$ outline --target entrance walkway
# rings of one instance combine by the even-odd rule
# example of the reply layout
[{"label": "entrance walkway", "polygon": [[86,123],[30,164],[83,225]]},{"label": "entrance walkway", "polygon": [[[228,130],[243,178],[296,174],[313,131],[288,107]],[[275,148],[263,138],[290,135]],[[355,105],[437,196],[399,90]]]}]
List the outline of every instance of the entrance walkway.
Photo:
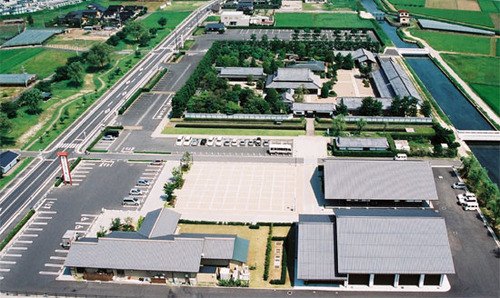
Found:
[{"label": "entrance walkway", "polygon": [[313,118],[306,118],[306,135],[309,136],[315,136],[315,129],[314,125],[315,119]]}]

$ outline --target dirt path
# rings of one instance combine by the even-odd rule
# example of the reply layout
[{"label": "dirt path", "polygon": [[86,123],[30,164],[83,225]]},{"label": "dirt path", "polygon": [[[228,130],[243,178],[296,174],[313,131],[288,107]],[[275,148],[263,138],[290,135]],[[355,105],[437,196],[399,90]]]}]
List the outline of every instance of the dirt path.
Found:
[{"label": "dirt path", "polygon": [[[76,94],[61,100],[57,103],[51,106],[41,114],[39,118],[38,123],[27,131],[19,138],[18,143],[22,146],[30,139],[37,134],[52,117],[54,113],[58,110],[58,115],[54,120],[49,126],[49,128],[53,126],[54,123],[58,121],[63,111],[64,107],[70,104],[79,97],[83,95],[88,93],[93,92],[95,87],[93,83],[93,74],[87,74],[84,79],[84,86],[87,86]],[[28,148],[34,144],[37,140],[33,140],[27,147]],[[90,87],[94,86],[94,88]]]}]

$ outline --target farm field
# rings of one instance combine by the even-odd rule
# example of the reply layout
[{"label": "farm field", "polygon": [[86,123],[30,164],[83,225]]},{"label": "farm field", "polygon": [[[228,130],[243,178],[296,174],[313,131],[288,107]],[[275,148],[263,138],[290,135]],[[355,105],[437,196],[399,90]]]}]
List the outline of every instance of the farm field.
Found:
[{"label": "farm field", "polygon": [[491,47],[490,44],[492,38],[475,35],[453,33],[449,33],[433,31],[411,29],[410,31],[412,35],[426,40],[435,50],[442,51],[446,51],[466,53],[472,53],[489,55]]},{"label": "farm field", "polygon": [[276,23],[275,27],[312,27],[335,28],[373,28],[373,24],[369,20],[361,19],[355,14],[342,14],[320,13],[277,13],[275,16]]},{"label": "farm field", "polygon": [[22,73],[21,65],[23,66],[27,73],[32,73],[37,74],[39,78],[44,78],[53,73],[56,68],[65,64],[68,57],[76,55],[72,52],[51,50],[40,48],[27,48],[24,49],[1,50],[0,53],[0,73],[5,74]]},{"label": "farm field", "polygon": [[495,57],[473,56],[446,54],[441,55],[448,65],[454,69],[456,73],[474,89],[496,113],[500,115],[500,103],[499,99],[500,89],[500,74],[498,70],[500,67],[500,58]]}]

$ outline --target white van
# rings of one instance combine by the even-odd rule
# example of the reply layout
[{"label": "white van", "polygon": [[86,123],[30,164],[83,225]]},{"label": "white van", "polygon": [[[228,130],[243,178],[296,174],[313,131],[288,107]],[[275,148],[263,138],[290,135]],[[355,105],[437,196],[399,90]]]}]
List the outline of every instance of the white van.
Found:
[{"label": "white van", "polygon": [[403,153],[398,153],[395,157],[394,155],[394,160],[407,160],[407,155]]},{"label": "white van", "polygon": [[122,201],[122,205],[125,206],[139,206],[141,202],[142,201],[138,198],[132,197],[124,197]]},{"label": "white van", "polygon": [[477,202],[471,201],[473,202],[466,202],[462,204],[462,208],[467,211],[468,210],[477,210],[479,207]]}]

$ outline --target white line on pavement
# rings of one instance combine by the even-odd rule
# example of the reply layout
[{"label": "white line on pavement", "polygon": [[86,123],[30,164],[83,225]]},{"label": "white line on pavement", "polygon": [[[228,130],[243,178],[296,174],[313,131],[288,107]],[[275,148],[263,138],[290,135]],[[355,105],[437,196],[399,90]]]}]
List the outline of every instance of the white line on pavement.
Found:
[{"label": "white line on pavement", "polygon": [[16,264],[16,261],[0,261],[0,265],[1,264],[9,265]]},{"label": "white line on pavement", "polygon": [[52,260],[65,260],[66,258],[67,257],[52,256],[49,258]]},{"label": "white line on pavement", "polygon": [[61,268],[64,266],[61,264],[55,264],[47,263],[43,265],[46,267],[50,267]]},{"label": "white line on pavement", "polygon": [[10,272],[10,269],[6,268],[0,268],[0,272]]},{"label": "white line on pavement", "polygon": [[40,216],[36,218],[38,219],[45,220],[49,220],[53,218],[51,217],[43,217]]},{"label": "white line on pavement", "polygon": [[22,255],[20,254],[4,254],[4,257],[22,257]]},{"label": "white line on pavement", "polygon": [[19,236],[21,237],[38,237],[38,234],[23,234],[21,235]]},{"label": "white line on pavement", "polygon": [[59,272],[43,271],[39,271],[39,274],[42,275],[59,275]]},{"label": "white line on pavement", "polygon": [[43,214],[57,214],[57,212],[55,211],[38,211],[38,213]]},{"label": "white line on pavement", "polygon": [[64,250],[56,249],[55,252],[58,253],[67,253],[70,251],[68,250]]},{"label": "white line on pavement", "polygon": [[25,244],[30,244],[34,242],[30,240],[18,240],[14,242],[16,243]]},{"label": "white line on pavement", "polygon": [[31,228],[27,228],[27,231],[43,231],[43,228],[33,228],[29,227]]},{"label": "white line on pavement", "polygon": [[8,249],[11,250],[26,250],[29,248],[25,247],[16,247],[12,246]]}]

